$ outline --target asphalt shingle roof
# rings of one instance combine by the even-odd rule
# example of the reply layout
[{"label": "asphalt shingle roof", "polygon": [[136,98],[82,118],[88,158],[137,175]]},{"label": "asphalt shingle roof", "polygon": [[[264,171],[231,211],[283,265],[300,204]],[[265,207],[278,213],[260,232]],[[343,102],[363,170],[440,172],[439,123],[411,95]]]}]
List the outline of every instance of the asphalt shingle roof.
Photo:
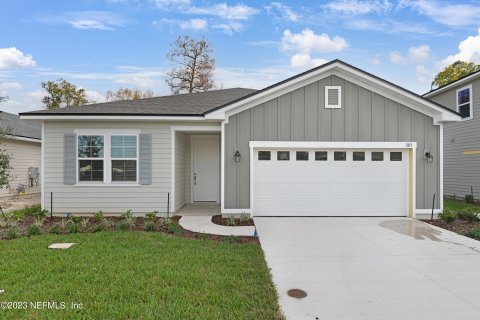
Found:
[{"label": "asphalt shingle roof", "polygon": [[117,101],[86,105],[78,107],[69,107],[52,110],[47,110],[34,111],[22,113],[22,115],[42,115],[46,114],[59,115],[146,115],[177,116],[200,116],[209,111],[227,103],[255,92],[257,90],[242,88],[231,88],[197,93],[155,97],[136,100]]},{"label": "asphalt shingle roof", "polygon": [[37,139],[41,139],[41,122],[32,120],[23,120],[17,115],[1,111],[0,112],[0,130],[2,133],[20,137],[30,138]]}]

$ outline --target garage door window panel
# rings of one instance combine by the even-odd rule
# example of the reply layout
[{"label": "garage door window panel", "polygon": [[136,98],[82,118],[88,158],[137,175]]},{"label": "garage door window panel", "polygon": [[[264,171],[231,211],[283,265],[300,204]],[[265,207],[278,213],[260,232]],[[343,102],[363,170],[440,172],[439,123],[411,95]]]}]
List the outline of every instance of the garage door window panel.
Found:
[{"label": "garage door window panel", "polygon": [[353,154],[353,161],[365,161],[365,152],[354,151]]},{"label": "garage door window panel", "polygon": [[328,152],[326,151],[316,151],[315,154],[315,161],[327,161],[328,159]]},{"label": "garage door window panel", "polygon": [[288,151],[277,151],[277,160],[280,161],[286,161],[290,160],[290,152]]},{"label": "garage door window panel", "polygon": [[307,161],[309,160],[309,156],[308,151],[297,151],[296,154],[296,160],[299,161]]},{"label": "garage door window panel", "polygon": [[271,152],[269,151],[259,151],[258,154],[258,160],[263,161],[267,161],[271,160]]},{"label": "garage door window panel", "polygon": [[390,161],[402,161],[402,152],[390,152]]},{"label": "garage door window panel", "polygon": [[384,159],[384,153],[382,152],[372,152],[371,155],[371,160],[374,161],[383,161]]},{"label": "garage door window panel", "polygon": [[334,154],[334,161],[346,161],[347,155],[346,157],[346,152],[344,151],[335,151]]}]

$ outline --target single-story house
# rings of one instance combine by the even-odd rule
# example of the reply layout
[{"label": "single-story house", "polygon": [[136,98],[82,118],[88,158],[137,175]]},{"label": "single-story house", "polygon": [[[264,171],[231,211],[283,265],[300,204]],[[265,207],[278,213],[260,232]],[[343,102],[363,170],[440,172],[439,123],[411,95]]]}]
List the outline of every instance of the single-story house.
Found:
[{"label": "single-story house", "polygon": [[461,121],[459,113],[339,60],[335,60],[258,91],[238,88],[127,101],[105,103],[53,110],[45,110],[22,113],[22,118],[42,121],[43,207],[50,208],[50,193],[53,193],[53,212],[89,213],[98,210],[115,213],[131,209],[139,213],[157,210],[165,213],[168,203],[170,212],[178,211],[184,204],[210,202],[219,203],[223,214],[248,213],[255,216],[411,216],[428,213],[432,210],[432,196],[436,195],[434,210],[439,213],[443,206],[443,127],[445,123]]},{"label": "single-story house", "polygon": [[41,121],[23,120],[17,115],[0,111],[0,142],[7,155],[10,155],[11,179],[9,186],[0,189],[0,197],[15,195],[22,191],[29,193],[36,193],[40,192],[40,176],[39,172],[41,164]]},{"label": "single-story house", "polygon": [[462,197],[473,192],[474,198],[480,199],[480,111],[478,108],[480,104],[480,70],[467,76],[461,78],[449,84],[426,93],[424,96],[431,100],[441,104],[461,114],[462,116],[462,121],[445,124],[444,131],[444,191],[445,195]]}]

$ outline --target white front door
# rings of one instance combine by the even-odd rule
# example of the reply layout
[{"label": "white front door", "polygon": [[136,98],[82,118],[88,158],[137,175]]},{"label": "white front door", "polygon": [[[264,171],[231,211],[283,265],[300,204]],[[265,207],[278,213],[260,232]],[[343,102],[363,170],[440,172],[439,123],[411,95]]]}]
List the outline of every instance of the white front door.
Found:
[{"label": "white front door", "polygon": [[219,202],[220,186],[220,147],[219,136],[211,135],[192,136],[192,179],[193,201],[196,202]]}]

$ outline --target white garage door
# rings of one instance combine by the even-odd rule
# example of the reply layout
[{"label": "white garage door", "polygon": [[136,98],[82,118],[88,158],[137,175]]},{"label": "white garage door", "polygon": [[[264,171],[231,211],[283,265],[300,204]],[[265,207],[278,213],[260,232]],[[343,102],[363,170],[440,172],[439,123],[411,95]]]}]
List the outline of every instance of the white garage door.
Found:
[{"label": "white garage door", "polygon": [[253,210],[255,216],[406,216],[408,212],[408,151],[404,149],[391,149],[377,150],[359,149],[351,150],[345,149],[333,150],[269,149],[254,149],[253,167]]}]

